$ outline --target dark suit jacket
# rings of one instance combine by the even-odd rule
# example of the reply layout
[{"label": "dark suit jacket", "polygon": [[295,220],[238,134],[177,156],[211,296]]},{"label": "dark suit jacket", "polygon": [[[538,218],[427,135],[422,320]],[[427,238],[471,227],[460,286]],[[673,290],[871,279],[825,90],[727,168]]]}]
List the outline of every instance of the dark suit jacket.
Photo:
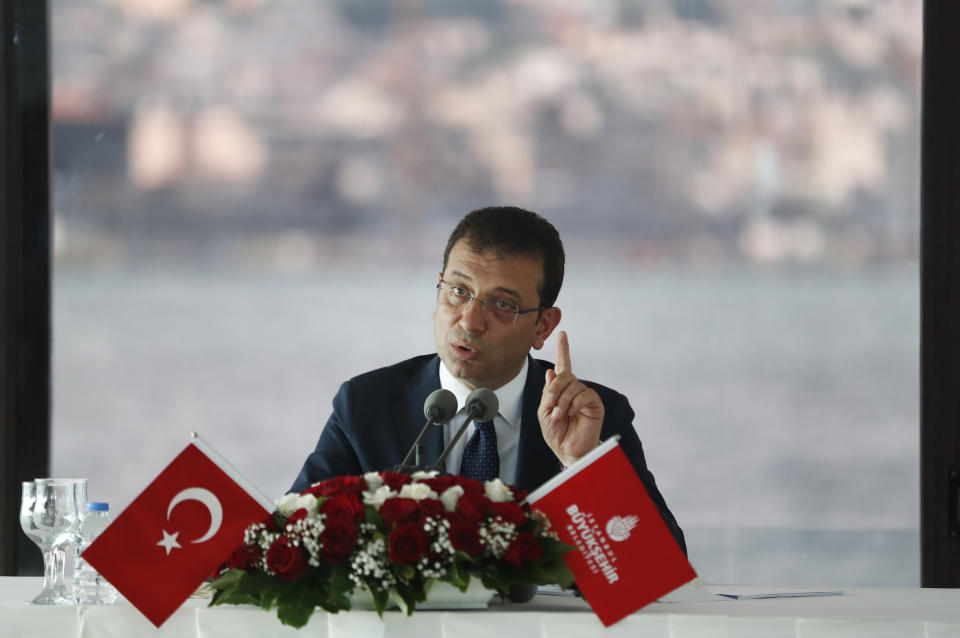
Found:
[{"label": "dark suit jacket", "polygon": [[[317,481],[340,475],[355,475],[392,468],[400,463],[424,425],[423,404],[429,393],[440,387],[439,372],[440,358],[436,355],[424,355],[357,376],[342,384],[333,401],[333,412],[322,432],[315,450],[309,455],[290,491],[299,492]],[[516,485],[523,490],[533,490],[560,471],[560,463],[543,438],[537,415],[547,369],[554,364],[531,358],[523,396]],[[632,424],[634,413],[625,397],[607,387],[584,381],[599,394],[606,410],[600,440],[619,434],[620,444],[681,548],[686,552],[683,534],[658,489],[653,476],[647,468],[641,442]],[[441,455],[444,446],[442,427],[429,430],[423,441],[425,459],[431,464]]]}]

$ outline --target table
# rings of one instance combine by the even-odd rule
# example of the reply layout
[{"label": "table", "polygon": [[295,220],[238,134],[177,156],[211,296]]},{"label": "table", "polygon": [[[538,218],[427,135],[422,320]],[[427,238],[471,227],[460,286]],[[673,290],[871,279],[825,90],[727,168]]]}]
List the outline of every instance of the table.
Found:
[{"label": "table", "polygon": [[[605,629],[583,600],[557,596],[538,596],[528,604],[493,602],[486,611],[421,611],[408,618],[397,612],[387,612],[382,622],[374,612],[356,611],[334,615],[318,612],[304,628],[297,630],[281,625],[274,615],[252,607],[206,607],[206,601],[189,600],[158,631],[129,604],[100,607],[38,607],[24,603],[41,589],[41,578],[0,578],[0,636],[101,638],[144,636],[216,638],[274,637],[341,638],[408,636],[418,638],[448,637],[453,638],[587,638],[591,636],[643,638],[699,638],[708,636],[829,638],[862,636],[900,638],[940,638],[960,636],[960,590],[936,589],[847,589],[841,596],[747,600],[714,599],[689,602],[658,602]],[[747,593],[772,590],[768,587],[701,585],[702,592]]]}]

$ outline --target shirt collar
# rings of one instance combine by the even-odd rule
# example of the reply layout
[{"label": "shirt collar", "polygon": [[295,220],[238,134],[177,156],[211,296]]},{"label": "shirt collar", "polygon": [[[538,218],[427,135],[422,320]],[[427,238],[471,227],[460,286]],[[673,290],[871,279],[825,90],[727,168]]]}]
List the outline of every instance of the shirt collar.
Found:
[{"label": "shirt collar", "polygon": [[[499,415],[512,427],[517,427],[520,421],[523,395],[528,369],[528,363],[529,357],[526,357],[519,373],[509,382],[497,389],[493,390],[497,397],[499,404]],[[467,397],[472,391],[451,374],[442,361],[439,369],[440,385],[454,394],[460,407],[459,413],[463,411]]]}]

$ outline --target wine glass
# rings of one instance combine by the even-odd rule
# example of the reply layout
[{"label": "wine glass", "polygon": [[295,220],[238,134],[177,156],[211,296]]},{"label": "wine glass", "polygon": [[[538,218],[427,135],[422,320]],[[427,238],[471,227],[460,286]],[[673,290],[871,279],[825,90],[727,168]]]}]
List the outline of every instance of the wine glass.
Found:
[{"label": "wine glass", "polygon": [[58,594],[73,601],[72,584],[72,578],[68,578],[67,571],[68,565],[72,576],[72,571],[75,561],[73,556],[79,543],[78,534],[87,499],[87,479],[81,478],[79,479],[57,479],[55,480],[73,484],[78,511],[77,518],[71,529],[71,534],[53,547],[55,563],[55,573],[54,588]]},{"label": "wine glass", "polygon": [[34,604],[53,605],[65,605],[73,602],[56,589],[56,564],[54,548],[59,547],[70,540],[78,524],[79,512],[77,501],[77,488],[75,482],[53,479],[37,479],[33,483],[23,482],[20,518],[21,526],[25,533],[43,552],[45,569],[43,590],[30,602]]}]

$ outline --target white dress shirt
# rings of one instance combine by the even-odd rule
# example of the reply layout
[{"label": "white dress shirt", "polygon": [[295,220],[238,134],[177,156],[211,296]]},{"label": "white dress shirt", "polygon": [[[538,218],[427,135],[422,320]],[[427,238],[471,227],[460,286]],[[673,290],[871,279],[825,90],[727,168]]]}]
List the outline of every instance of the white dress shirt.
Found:
[{"label": "white dress shirt", "polygon": [[[494,390],[499,402],[499,411],[494,420],[500,464],[500,477],[503,482],[511,485],[515,484],[518,457],[523,393],[528,371],[528,359],[525,358],[522,369],[513,379],[499,389]],[[441,360],[439,374],[441,387],[450,391],[456,396],[460,409],[456,415],[444,425],[444,446],[448,445],[450,441],[467,418],[467,414],[464,405],[471,390],[452,375]],[[458,474],[464,449],[475,429],[475,425],[471,421],[445,461],[446,471],[452,474]]]}]

